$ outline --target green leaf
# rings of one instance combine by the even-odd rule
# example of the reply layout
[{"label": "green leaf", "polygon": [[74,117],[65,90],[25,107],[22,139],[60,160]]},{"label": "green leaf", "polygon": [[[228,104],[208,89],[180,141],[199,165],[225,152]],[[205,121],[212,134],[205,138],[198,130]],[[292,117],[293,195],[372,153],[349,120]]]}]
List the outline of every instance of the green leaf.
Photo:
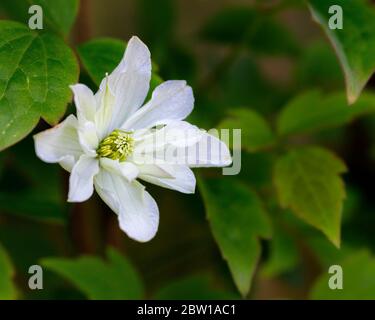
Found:
[{"label": "green leaf", "polygon": [[60,275],[68,280],[72,283],[90,299],[112,299],[116,300],[125,299],[141,299],[143,296],[143,284],[138,274],[131,264],[121,255],[115,249],[109,248],[107,254],[108,261],[104,261],[94,256],[82,256],[76,259],[56,258],[44,258],[41,262],[44,267]]},{"label": "green leaf", "polygon": [[301,134],[299,133],[313,132],[332,127],[337,127],[348,123],[352,121],[356,118],[363,115],[375,112],[375,95],[370,93],[363,94],[361,98],[352,106],[348,107],[344,93],[336,93],[328,95],[323,95],[319,90],[313,90],[304,93],[296,97],[291,101],[287,105],[280,114],[277,123],[277,130],[280,135]]},{"label": "green leaf", "polygon": [[257,194],[233,177],[226,176],[226,177],[207,179],[198,179],[199,187],[202,194],[206,209],[207,216],[210,222],[211,229],[220,249],[222,255],[228,264],[236,285],[242,295],[246,296],[250,289],[252,278],[261,252],[259,237],[270,237],[271,232],[269,221],[262,203]]},{"label": "green leaf", "polygon": [[342,161],[329,151],[318,147],[305,147],[292,150],[278,159],[275,166],[274,175],[274,181],[278,194],[280,205],[285,208],[290,208],[300,218],[323,232],[328,238],[333,243],[338,247],[340,246],[340,230],[341,218],[343,207],[343,201],[345,197],[345,189],[340,174],[346,172],[346,166]]},{"label": "green leaf", "polygon": [[[334,48],[339,59],[345,75],[347,90],[347,97],[350,104],[355,102],[373,73],[375,69],[375,35],[373,31],[375,28],[375,12],[369,1],[365,0],[348,1],[346,0],[309,0],[310,10],[315,21],[320,24],[327,35]],[[333,30],[329,28],[329,20],[333,15],[329,13],[329,8],[333,5],[338,5],[342,7],[343,11],[343,29],[337,29]]]},{"label": "green leaf", "polygon": [[242,138],[241,143],[244,149],[250,152],[255,152],[271,146],[274,142],[275,137],[270,127],[266,121],[259,114],[252,110],[246,109],[235,109],[229,113],[231,117],[225,119],[217,126],[221,129],[242,129],[241,134]]},{"label": "green leaf", "polygon": [[[111,38],[101,38],[89,41],[79,46],[77,50],[82,63],[89,75],[97,86],[99,86],[106,73],[111,73],[117,66],[120,62],[124,54],[126,47],[126,43],[120,40]],[[156,73],[158,67],[153,63],[153,71],[150,86],[150,92],[163,81]]]},{"label": "green leaf", "polygon": [[298,52],[298,46],[289,31],[281,24],[271,17],[260,13],[254,9],[246,7],[233,7],[220,12],[209,20],[200,32],[202,38],[210,41],[228,45],[244,45],[257,53],[270,55],[283,54],[294,54]]},{"label": "green leaf", "polygon": [[40,5],[43,10],[43,30],[53,31],[64,35],[68,35],[75,21],[78,12],[79,2],[78,0],[15,0],[1,0],[0,7],[4,9],[9,18],[14,19],[27,25],[32,14],[28,13],[29,8],[33,5]]},{"label": "green leaf", "polygon": [[203,275],[196,275],[185,278],[173,281],[160,289],[155,293],[154,298],[161,300],[220,300],[235,299],[239,297],[231,293],[226,292],[221,289],[215,288],[211,281],[210,277]]},{"label": "green leaf", "polygon": [[26,136],[36,125],[41,117],[51,124],[56,124],[65,113],[66,107],[71,98],[71,92],[68,86],[78,81],[78,65],[73,53],[70,48],[66,46],[64,42],[57,37],[47,33],[40,35],[31,31],[24,25],[9,21],[0,21],[0,65],[2,66],[0,74],[0,128],[0,150],[5,148],[17,142]]},{"label": "green leaf", "polygon": [[359,251],[350,256],[338,264],[342,267],[343,273],[343,289],[338,289],[334,290],[330,289],[328,284],[329,278],[334,274],[329,274],[328,270],[321,275],[313,287],[311,294],[312,299],[346,300],[375,300],[375,257],[366,251]]},{"label": "green leaf", "polygon": [[1,244],[0,245],[0,300],[12,300],[16,298],[16,289],[13,283],[14,271],[14,269],[11,261],[5,250]]}]

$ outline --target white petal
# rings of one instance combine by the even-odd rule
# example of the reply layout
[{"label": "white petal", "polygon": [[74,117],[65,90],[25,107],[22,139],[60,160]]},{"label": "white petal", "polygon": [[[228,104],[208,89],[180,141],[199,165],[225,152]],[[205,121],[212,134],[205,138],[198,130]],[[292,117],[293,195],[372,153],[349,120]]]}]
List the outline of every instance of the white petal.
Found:
[{"label": "white petal", "polygon": [[137,36],[133,36],[128,42],[126,50],[122,59],[118,66],[114,69],[112,74],[118,74],[123,73],[130,70],[133,71],[140,72],[146,75],[151,75],[151,62],[150,53],[148,48]]},{"label": "white petal", "polygon": [[[123,59],[118,66],[108,78],[108,85],[114,97],[114,100],[111,112],[111,119],[108,130],[109,132],[117,128],[120,128],[127,118],[137,110],[143,103],[148,93],[151,76],[151,62],[150,53],[146,45],[137,37],[132,37],[128,43]],[[106,80],[104,79],[100,87],[103,92],[106,86]]]},{"label": "white petal", "polygon": [[200,134],[190,139],[185,140],[183,139],[180,141],[188,141],[188,143],[169,143],[162,145],[163,149],[158,143],[143,143],[136,147],[131,160],[139,166],[145,164],[168,164],[172,165],[174,164],[185,165],[189,167],[224,167],[230,165],[232,162],[230,152],[226,144],[214,136],[200,130]]},{"label": "white petal", "polygon": [[63,169],[64,169],[69,172],[71,172],[77,160],[72,156],[67,156],[63,158],[59,163]]},{"label": "white petal", "polygon": [[95,187],[98,193],[111,209],[118,214],[120,228],[131,238],[140,242],[145,242],[151,240],[155,235],[157,231],[159,222],[159,213],[157,205],[155,201],[138,181],[134,181],[130,183],[121,176],[103,170],[95,177]]},{"label": "white petal", "polygon": [[150,183],[170,189],[180,191],[178,192],[186,193],[190,194],[195,192],[196,180],[194,174],[191,169],[186,166],[182,165],[158,165],[166,171],[170,170],[169,171],[173,178],[159,178],[151,175],[141,174],[140,173],[139,178]]},{"label": "white petal", "polygon": [[184,121],[173,121],[166,126],[151,133],[146,133],[142,136],[138,137],[134,149],[131,161],[138,166],[146,165],[175,164],[186,165],[190,167],[221,167],[230,165],[232,161],[229,150],[226,144],[214,136]]},{"label": "white petal", "polygon": [[108,171],[112,173],[117,174],[127,179],[128,182],[131,182],[133,180],[138,176],[139,170],[136,165],[130,162],[119,162],[118,160],[114,160],[107,158],[102,158],[101,157],[100,162],[101,167]]},{"label": "white petal", "polygon": [[98,136],[100,140],[106,137],[112,130],[110,126],[112,120],[112,116],[115,102],[115,98],[114,94],[111,90],[108,83],[110,78],[106,77],[103,81],[101,85],[100,90],[95,94],[95,98],[97,102],[98,109],[95,115],[95,123],[97,130]]},{"label": "white petal", "polygon": [[197,144],[190,147],[187,153],[191,156],[187,158],[185,163],[192,167],[224,167],[230,165],[232,162],[230,151],[225,143],[214,136],[207,133],[205,133]]},{"label": "white petal", "polygon": [[63,122],[52,128],[37,134],[34,136],[36,155],[42,160],[48,163],[60,163],[65,169],[70,170],[74,164],[82,154],[83,151],[79,142],[77,130],[78,122],[76,118],[72,115],[69,115]]},{"label": "white petal", "polygon": [[193,93],[191,87],[187,86],[185,81],[166,81],[157,87],[153,92],[151,100],[144,106],[137,111],[123,124],[122,128],[126,129],[137,130],[135,129],[149,128],[161,124],[166,124],[173,120],[181,120],[186,118],[190,114],[193,109],[194,103]]},{"label": "white petal", "polygon": [[146,176],[150,176],[160,178],[173,178],[173,175],[174,171],[171,175],[171,170],[165,170],[162,165],[152,164],[145,164],[141,165],[138,165],[139,175]]},{"label": "white petal", "polygon": [[96,108],[96,101],[92,91],[84,84],[78,84],[70,86],[70,87],[74,94],[74,100],[77,110],[77,116],[79,121],[83,120],[86,121],[90,121],[94,122],[95,118]]},{"label": "white petal", "polygon": [[85,153],[89,155],[94,157],[96,154],[96,150],[98,146],[99,142],[99,139],[97,134],[96,127],[94,123],[90,121],[86,121],[82,122],[83,121],[79,122],[78,131],[79,141],[81,146]]},{"label": "white petal", "polygon": [[[147,157],[156,151],[166,149],[169,145],[182,148],[195,144],[199,141],[205,133],[197,127],[190,124],[184,121],[172,121],[161,129],[155,130],[150,133],[146,133],[142,136],[138,137],[134,149],[133,156],[134,162],[138,165],[147,163]],[[133,133],[137,135],[138,130]]]},{"label": "white petal", "polygon": [[93,181],[94,177],[99,171],[99,163],[97,159],[83,154],[73,168],[70,176],[69,183],[69,187],[68,202],[82,202],[90,198],[93,192]]},{"label": "white petal", "polygon": [[91,90],[86,86],[82,84],[78,84],[70,86],[74,94],[74,99],[77,110],[78,124],[78,133],[79,139],[81,146],[85,153],[93,156],[98,145],[98,138],[96,130],[95,122],[95,118],[97,103],[95,98]]}]

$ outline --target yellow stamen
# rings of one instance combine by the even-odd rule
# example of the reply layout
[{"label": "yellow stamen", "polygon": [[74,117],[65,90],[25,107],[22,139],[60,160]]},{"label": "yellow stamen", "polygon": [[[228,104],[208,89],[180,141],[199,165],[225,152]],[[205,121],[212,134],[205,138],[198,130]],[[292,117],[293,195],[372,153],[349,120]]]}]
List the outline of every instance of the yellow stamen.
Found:
[{"label": "yellow stamen", "polygon": [[131,133],[116,129],[107,137],[102,140],[99,145],[97,149],[97,155],[100,157],[104,157],[109,158],[113,160],[119,160],[120,162],[125,161],[128,156],[133,152],[134,146],[134,141],[130,134]]}]

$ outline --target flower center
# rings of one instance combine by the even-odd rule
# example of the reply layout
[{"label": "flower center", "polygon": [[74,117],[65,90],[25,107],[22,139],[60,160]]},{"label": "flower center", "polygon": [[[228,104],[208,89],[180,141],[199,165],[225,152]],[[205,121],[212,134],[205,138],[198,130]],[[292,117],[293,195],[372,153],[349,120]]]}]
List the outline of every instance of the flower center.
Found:
[{"label": "flower center", "polygon": [[113,160],[119,160],[120,162],[125,161],[128,156],[133,152],[134,146],[134,141],[130,133],[117,129],[108,136],[101,141],[97,149],[97,155],[100,157],[104,157],[109,158]]}]

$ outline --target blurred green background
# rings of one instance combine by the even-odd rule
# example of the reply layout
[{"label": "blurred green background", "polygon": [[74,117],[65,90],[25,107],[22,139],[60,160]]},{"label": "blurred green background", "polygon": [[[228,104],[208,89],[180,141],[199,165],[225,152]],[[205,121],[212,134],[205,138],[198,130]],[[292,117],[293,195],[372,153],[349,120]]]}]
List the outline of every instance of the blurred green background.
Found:
[{"label": "blurred green background", "polygon": [[[375,174],[375,96],[371,93],[374,83],[371,79],[366,91],[352,107],[346,104],[344,77],[337,58],[322,29],[313,20],[304,1],[196,0],[81,0],[75,23],[67,40],[81,60],[80,81],[96,89],[95,78],[83,60],[90,51],[87,42],[97,38],[114,38],[96,54],[108,54],[115,66],[123,54],[121,42],[136,34],[149,46],[157,75],[162,79],[186,79],[193,88],[196,100],[194,112],[187,120],[205,129],[216,127],[242,129],[242,170],[238,176],[221,176],[221,170],[194,169],[200,181],[195,195],[187,195],[149,185],[148,190],[158,202],[161,217],[158,234],[151,242],[143,244],[132,241],[119,229],[116,217],[96,194],[87,203],[66,204],[68,176],[60,167],[43,163],[36,157],[31,136],[0,153],[0,299],[126,299],[149,298],[183,299],[246,298],[250,299],[375,298],[375,258],[371,253],[375,248],[375,203],[373,195]],[[327,200],[319,190],[339,181],[342,171],[331,167],[326,154],[316,154],[322,168],[305,167],[312,181],[318,181],[317,201],[341,217],[335,226],[342,229],[340,250],[314,224],[298,218],[298,208],[314,200],[308,195],[291,187],[292,196],[300,199],[303,204],[282,204],[283,178],[278,177],[276,165],[285,154],[296,147],[318,146],[336,154],[347,164],[348,172],[343,176],[347,196],[343,201],[340,195]],[[339,263],[344,269],[344,292],[327,289],[327,267]],[[2,18],[26,22],[21,0],[1,1]],[[28,285],[28,267],[40,263],[44,268],[44,290],[29,290]],[[365,35],[359,46],[375,47]],[[44,121],[40,121],[34,133],[49,127]],[[66,115],[75,111],[70,104]],[[340,202],[331,206],[330,200]]]}]

